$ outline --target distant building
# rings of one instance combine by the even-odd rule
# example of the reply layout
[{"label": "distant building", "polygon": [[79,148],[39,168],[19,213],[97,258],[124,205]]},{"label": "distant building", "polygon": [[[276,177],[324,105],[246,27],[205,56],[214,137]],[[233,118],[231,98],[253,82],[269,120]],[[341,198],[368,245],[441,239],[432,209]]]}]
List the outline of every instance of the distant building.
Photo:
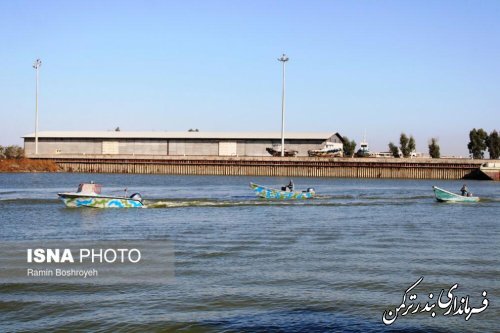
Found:
[{"label": "distant building", "polygon": [[[43,156],[64,155],[113,155],[190,156],[270,156],[266,148],[281,145],[281,132],[200,132],[193,131],[185,132],[135,132],[113,131],[77,131],[73,132],[61,131],[44,131],[38,133],[38,154]],[[326,141],[343,143],[340,133],[291,133],[285,135],[285,148],[298,151],[297,156],[308,156],[307,151],[313,149],[320,149]],[[35,134],[24,135],[24,145],[26,157],[34,156],[35,148]]]}]

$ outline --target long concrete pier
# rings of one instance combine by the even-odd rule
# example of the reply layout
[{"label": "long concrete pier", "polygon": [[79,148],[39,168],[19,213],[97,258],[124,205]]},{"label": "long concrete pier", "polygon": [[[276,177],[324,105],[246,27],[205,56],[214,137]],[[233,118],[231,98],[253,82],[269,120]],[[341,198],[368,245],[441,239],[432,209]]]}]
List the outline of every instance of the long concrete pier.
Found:
[{"label": "long concrete pier", "polygon": [[273,157],[230,157],[208,156],[151,156],[117,155],[84,155],[40,156],[36,158],[55,161],[62,170],[68,172],[158,174],[197,175],[270,176],[301,177],[375,178],[439,179],[482,178],[478,167],[486,161],[466,159],[440,159],[418,158],[407,159],[391,158],[303,158],[291,157],[287,158]]}]

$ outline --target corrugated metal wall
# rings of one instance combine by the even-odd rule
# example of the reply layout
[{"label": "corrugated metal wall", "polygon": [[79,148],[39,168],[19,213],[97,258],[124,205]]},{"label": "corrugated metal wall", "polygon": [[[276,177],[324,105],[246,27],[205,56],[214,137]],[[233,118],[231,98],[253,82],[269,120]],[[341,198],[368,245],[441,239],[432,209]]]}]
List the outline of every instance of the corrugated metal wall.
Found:
[{"label": "corrugated metal wall", "polygon": [[[219,142],[236,142],[236,156],[270,156],[265,148],[271,147],[275,144],[280,144],[280,140],[214,140],[192,139],[87,139],[74,139],[42,138],[39,141],[39,154],[45,155],[92,154],[148,155],[181,156],[219,156]],[[298,150],[298,156],[308,156],[307,150],[322,148],[323,140],[286,140],[286,149]],[[34,141],[31,139],[25,139],[25,150],[28,157],[34,154]]]},{"label": "corrugated metal wall", "polygon": [[360,161],[317,159],[303,159],[293,160],[267,159],[263,160],[253,159],[211,159],[207,157],[199,159],[147,160],[136,160],[94,159],[90,160],[74,159],[56,159],[56,163],[65,171],[72,172],[129,173],[203,175],[279,176],[294,177],[337,177],[360,178],[399,178],[422,179],[461,179],[478,169],[478,163],[454,162],[445,162],[439,163],[415,160],[401,161],[372,161],[368,160]]}]

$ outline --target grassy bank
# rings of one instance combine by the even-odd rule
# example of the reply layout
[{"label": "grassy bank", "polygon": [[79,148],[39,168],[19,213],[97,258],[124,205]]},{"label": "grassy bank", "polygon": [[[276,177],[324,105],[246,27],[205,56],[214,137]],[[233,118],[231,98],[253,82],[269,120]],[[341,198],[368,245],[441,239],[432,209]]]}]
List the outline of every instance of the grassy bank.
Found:
[{"label": "grassy bank", "polygon": [[0,159],[0,172],[56,172],[61,171],[55,162],[50,160],[35,160],[24,158],[20,159]]}]

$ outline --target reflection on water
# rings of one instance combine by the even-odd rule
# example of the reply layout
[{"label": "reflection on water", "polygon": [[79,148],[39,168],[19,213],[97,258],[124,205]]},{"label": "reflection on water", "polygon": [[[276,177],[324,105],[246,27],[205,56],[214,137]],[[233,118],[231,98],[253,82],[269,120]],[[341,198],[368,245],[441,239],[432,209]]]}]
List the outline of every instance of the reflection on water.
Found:
[{"label": "reflection on water", "polygon": [[[248,186],[249,181],[276,187],[289,182],[287,178],[87,174],[0,174],[0,240],[62,239],[67,240],[132,240],[165,239],[174,244],[176,277],[173,284],[155,287],[138,284],[124,286],[74,285],[0,284],[0,331],[49,330],[167,331],[177,329],[185,331],[270,332],[336,331],[341,332],[489,332],[498,330],[500,261],[499,257],[500,231],[498,223],[500,183],[468,181],[468,187],[484,200],[475,204],[440,204],[433,199],[432,184],[456,192],[462,186],[462,181],[434,181],[295,178],[296,188],[314,187],[319,195],[317,199],[300,201],[268,201],[256,198]],[[433,318],[426,314],[407,316],[386,327],[382,322],[383,312],[400,304],[403,291],[421,276],[425,277],[418,292],[421,297],[459,283],[460,294],[470,295],[472,304],[480,304],[482,291],[487,290],[491,306],[466,322],[462,316]],[[57,198],[57,192],[73,191],[79,182],[93,180],[104,185],[103,192],[121,194],[126,186],[131,192],[140,192],[146,200],[146,209],[68,209]]]}]

